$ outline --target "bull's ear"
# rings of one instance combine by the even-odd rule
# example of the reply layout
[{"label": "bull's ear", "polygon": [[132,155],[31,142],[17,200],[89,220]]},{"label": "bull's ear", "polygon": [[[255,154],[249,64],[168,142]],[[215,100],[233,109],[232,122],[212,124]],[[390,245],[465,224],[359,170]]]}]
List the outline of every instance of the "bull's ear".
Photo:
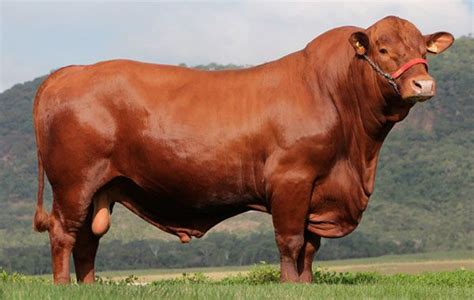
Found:
[{"label": "bull's ear", "polygon": [[350,36],[349,41],[352,46],[355,50],[358,55],[363,55],[367,53],[369,49],[369,40],[368,36],[364,32],[358,31],[359,32],[355,32]]},{"label": "bull's ear", "polygon": [[454,39],[453,35],[447,32],[438,32],[436,33],[424,36],[424,38],[426,43],[427,51],[433,54],[438,54],[442,52],[448,48],[453,44],[454,40]]}]

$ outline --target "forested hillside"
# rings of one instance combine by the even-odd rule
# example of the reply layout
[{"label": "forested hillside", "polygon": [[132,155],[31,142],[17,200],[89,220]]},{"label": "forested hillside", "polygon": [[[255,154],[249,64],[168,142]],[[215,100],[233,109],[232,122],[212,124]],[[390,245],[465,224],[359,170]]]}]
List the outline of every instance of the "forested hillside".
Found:
[{"label": "forested hillside", "polygon": [[[438,96],[425,103],[417,104],[409,116],[390,133],[381,153],[376,182],[376,190],[371,199],[360,226],[353,235],[337,240],[325,240],[319,258],[361,257],[385,254],[474,248],[473,196],[474,192],[474,157],[472,153],[474,142],[474,39],[465,37],[457,40],[452,48],[438,56],[429,58],[430,72],[437,80]],[[261,260],[276,261],[277,251],[272,237],[270,219],[266,214],[250,213],[228,220],[212,230],[208,237],[185,246],[179,245],[176,238],[166,235],[119,207],[114,211],[112,228],[104,239],[99,254],[99,266],[103,269],[117,268],[197,266],[253,263]],[[36,89],[45,76],[17,85],[0,94],[0,266],[24,272],[40,273],[49,271],[49,252],[47,234],[32,233],[31,222],[36,201],[36,164],[34,138],[32,127],[32,103]],[[203,69],[235,68],[239,66],[211,64],[197,67]],[[46,202],[50,204],[50,196],[46,193]]]}]

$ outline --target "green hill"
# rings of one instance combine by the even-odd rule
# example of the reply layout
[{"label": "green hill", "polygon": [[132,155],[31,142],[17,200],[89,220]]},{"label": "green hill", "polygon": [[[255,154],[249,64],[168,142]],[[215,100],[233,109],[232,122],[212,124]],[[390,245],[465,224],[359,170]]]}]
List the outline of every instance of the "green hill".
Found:
[{"label": "green hill", "polygon": [[[416,106],[405,121],[397,125],[388,137],[383,147],[379,164],[375,192],[371,199],[361,225],[353,235],[337,240],[326,241],[320,252],[320,258],[362,257],[391,253],[418,252],[474,248],[474,211],[472,202],[474,193],[474,159],[472,152],[474,141],[474,74],[474,39],[466,37],[457,40],[452,48],[442,55],[430,58],[430,72],[437,79],[438,95],[430,101]],[[34,138],[32,127],[32,102],[36,89],[46,76],[31,81],[16,85],[0,94],[0,265],[26,272],[42,272],[49,268],[47,234],[32,233],[31,222],[35,206],[36,180],[36,168]],[[151,255],[149,260],[159,260],[160,254],[153,249],[157,248],[178,253],[184,257],[189,256],[186,266],[245,263],[261,260],[275,260],[277,256],[271,232],[270,216],[259,213],[248,213],[226,221],[212,230],[209,237],[197,242],[193,241],[190,246],[180,246],[173,236],[167,235],[118,206],[114,213],[111,231],[105,237],[99,254],[111,261],[120,260],[127,262],[135,256]],[[196,66],[203,69],[235,68],[239,66],[211,64],[207,66]],[[180,266],[180,260],[167,258],[171,263],[158,264],[153,267]],[[153,264],[145,260],[136,267],[142,268]],[[30,267],[40,260],[48,267]],[[227,253],[227,259],[216,259],[220,252]],[[118,248],[129,249],[128,254],[119,254]],[[46,193],[46,201],[49,205],[51,197]],[[23,257],[30,257],[31,262],[25,261]],[[110,263],[102,268],[111,268]],[[244,260],[237,258],[244,256],[248,255]]]}]

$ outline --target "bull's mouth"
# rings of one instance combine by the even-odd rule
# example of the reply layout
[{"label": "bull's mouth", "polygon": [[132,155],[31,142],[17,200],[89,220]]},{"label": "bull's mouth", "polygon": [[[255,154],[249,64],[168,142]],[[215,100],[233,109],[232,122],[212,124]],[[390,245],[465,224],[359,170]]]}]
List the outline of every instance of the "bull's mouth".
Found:
[{"label": "bull's mouth", "polygon": [[433,80],[412,80],[406,93],[408,95],[402,98],[406,101],[413,103],[426,101],[435,96],[435,84]]},{"label": "bull's mouth", "polygon": [[424,102],[430,99],[434,96],[434,94],[431,94],[427,95],[417,95],[409,96],[403,99],[405,101],[409,103],[414,104],[420,102]]}]

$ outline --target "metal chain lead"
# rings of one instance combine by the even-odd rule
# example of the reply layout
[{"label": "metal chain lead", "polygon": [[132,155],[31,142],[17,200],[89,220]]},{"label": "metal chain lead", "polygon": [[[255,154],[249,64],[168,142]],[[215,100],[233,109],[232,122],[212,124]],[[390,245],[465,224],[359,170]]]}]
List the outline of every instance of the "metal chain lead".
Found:
[{"label": "metal chain lead", "polygon": [[385,72],[374,62],[365,54],[363,56],[364,58],[374,70],[385,78],[386,78],[390,85],[391,85],[398,95],[400,95],[400,91],[399,91],[397,83],[396,83],[394,78],[389,74]]}]

